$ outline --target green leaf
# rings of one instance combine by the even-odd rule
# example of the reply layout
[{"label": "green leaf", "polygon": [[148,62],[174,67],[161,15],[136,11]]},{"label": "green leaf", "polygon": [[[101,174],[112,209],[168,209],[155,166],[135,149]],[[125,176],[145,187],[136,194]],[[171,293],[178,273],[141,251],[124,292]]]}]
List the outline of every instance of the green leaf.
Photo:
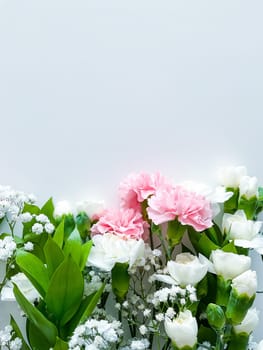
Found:
[{"label": "green leaf", "polygon": [[227,252],[229,252],[237,254],[237,250],[235,246],[233,241],[225,245],[222,249],[222,251]]},{"label": "green leaf", "polygon": [[198,243],[199,250],[198,251],[203,254],[207,257],[209,258],[212,251],[213,250],[219,249],[220,247],[214,243],[209,239],[205,233],[201,234],[201,237]]},{"label": "green leaf", "polygon": [[50,281],[45,300],[47,305],[48,310],[54,315],[59,322],[60,326],[62,326],[69,321],[78,309],[82,300],[84,286],[83,277],[80,270],[78,266],[71,256],[68,256],[59,266],[54,273]]},{"label": "green leaf", "polygon": [[52,197],[48,199],[46,203],[45,203],[41,209],[41,213],[45,214],[54,225],[55,221],[53,216],[54,210],[54,206]]},{"label": "green leaf", "polygon": [[92,247],[92,242],[91,240],[82,245],[81,250],[81,258],[79,264],[80,270],[82,271],[86,265],[87,260],[91,249]]},{"label": "green leaf", "polygon": [[67,350],[68,348],[68,343],[57,337],[57,340],[55,345],[53,349],[54,350]]},{"label": "green leaf", "polygon": [[15,320],[11,315],[10,318],[10,323],[14,331],[16,336],[20,338],[22,341],[22,346],[21,350],[30,350],[30,349],[25,340]]},{"label": "green leaf", "polygon": [[23,209],[23,213],[30,212],[28,213],[33,214],[37,215],[40,214],[40,208],[38,206],[31,204],[25,203]]},{"label": "green leaf", "polygon": [[[79,234],[76,230],[72,232],[70,236],[65,243],[65,245],[63,249],[65,256],[67,256],[71,255],[72,257],[79,266],[83,265],[82,260],[82,242]],[[88,248],[84,248],[84,250],[89,248],[87,247]]]},{"label": "green leaf", "polygon": [[68,334],[71,334],[77,326],[79,324],[84,322],[90,316],[97,305],[100,299],[105,287],[105,283],[103,283],[99,290],[93,293],[88,296],[82,301],[80,306],[77,312],[71,320],[67,326],[68,328]]},{"label": "green leaf", "polygon": [[169,221],[168,223],[167,234],[169,245],[172,249],[173,248],[180,243],[181,243],[182,238],[187,228],[187,226],[183,225],[177,220],[176,219],[172,221]]},{"label": "green leaf", "polygon": [[42,261],[38,258],[32,254],[28,252],[22,250],[18,250],[16,259],[16,263],[17,263],[21,270],[28,278],[34,286],[38,291],[42,297],[45,297],[49,281],[47,269],[45,267]]},{"label": "green leaf", "polygon": [[219,227],[214,223],[213,222],[213,226],[205,231],[205,232],[209,238],[211,240],[217,245],[221,246],[223,243],[223,236]]},{"label": "green leaf", "polygon": [[63,215],[64,221],[64,234],[65,240],[69,237],[74,230],[75,228],[75,223],[74,216],[71,214],[66,214],[68,215]]},{"label": "green leaf", "polygon": [[56,229],[55,233],[53,237],[53,239],[57,244],[60,248],[62,248],[64,239],[64,220],[62,220]]},{"label": "green leaf", "polygon": [[29,319],[35,326],[45,338],[47,342],[48,342],[50,347],[53,347],[56,341],[57,334],[57,330],[54,324],[49,321],[41,312],[28,301],[20,291],[18,287],[14,284],[14,286],[13,291],[17,301],[22,309],[26,314]]},{"label": "green leaf", "polygon": [[38,328],[29,320],[27,320],[27,325],[26,323],[27,329],[27,335],[29,342],[30,345],[32,349],[43,350],[49,350],[50,348],[50,343]]},{"label": "green leaf", "polygon": [[84,241],[89,237],[90,233],[91,222],[90,219],[85,212],[81,212],[77,215],[76,219],[76,223],[78,231],[83,241]]},{"label": "green leaf", "polygon": [[57,268],[62,262],[64,259],[64,254],[62,250],[57,244],[51,237],[48,237],[48,239],[44,247],[44,251],[47,265],[47,269],[49,277],[50,278],[53,274]]},{"label": "green leaf", "polygon": [[112,289],[116,297],[118,302],[122,302],[124,301],[127,294],[129,288],[130,276],[128,272],[129,264],[127,263],[115,263],[115,264],[111,272],[112,282]]}]

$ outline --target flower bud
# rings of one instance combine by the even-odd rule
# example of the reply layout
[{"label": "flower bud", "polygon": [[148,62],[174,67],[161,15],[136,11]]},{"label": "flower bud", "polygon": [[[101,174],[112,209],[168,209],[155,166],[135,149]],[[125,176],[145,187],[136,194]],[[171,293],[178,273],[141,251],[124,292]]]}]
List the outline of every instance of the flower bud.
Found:
[{"label": "flower bud", "polygon": [[232,280],[232,289],[226,311],[227,318],[231,319],[234,324],[240,324],[243,320],[248,310],[252,305],[254,300],[257,287],[257,279],[255,271],[248,270]]},{"label": "flower bud", "polygon": [[258,181],[256,177],[244,176],[240,179],[239,191],[240,193],[240,197],[243,197],[247,199],[248,200],[254,197],[257,198],[258,196]]},{"label": "flower bud", "polygon": [[225,324],[225,317],[223,309],[218,305],[211,303],[209,304],[208,305],[206,311],[208,321],[210,326],[216,330],[219,330],[223,328]]}]

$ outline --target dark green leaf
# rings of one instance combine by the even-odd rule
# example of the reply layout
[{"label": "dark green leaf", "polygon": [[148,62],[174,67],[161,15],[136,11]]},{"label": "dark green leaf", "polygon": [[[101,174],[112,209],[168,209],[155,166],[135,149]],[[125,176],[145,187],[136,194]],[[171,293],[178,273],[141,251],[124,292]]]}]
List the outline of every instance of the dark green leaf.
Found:
[{"label": "dark green leaf", "polygon": [[47,319],[45,317],[41,312],[28,301],[20,291],[16,285],[14,283],[14,286],[13,291],[17,301],[22,309],[26,314],[29,319],[35,326],[45,338],[47,342],[48,342],[50,347],[53,347],[56,341],[57,331],[57,330],[54,324],[52,323]]},{"label": "dark green leaf", "polygon": [[45,298],[48,310],[55,316],[61,326],[68,322],[78,309],[82,300],[84,286],[83,277],[80,270],[78,266],[71,256],[68,256],[59,266],[54,273],[51,279]]}]

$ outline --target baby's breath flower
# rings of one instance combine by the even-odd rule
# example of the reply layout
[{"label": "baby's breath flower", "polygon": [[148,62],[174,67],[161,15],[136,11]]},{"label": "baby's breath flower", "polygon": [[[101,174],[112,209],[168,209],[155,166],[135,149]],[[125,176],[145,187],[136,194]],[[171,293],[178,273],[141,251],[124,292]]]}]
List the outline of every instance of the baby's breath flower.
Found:
[{"label": "baby's breath flower", "polygon": [[38,223],[35,223],[32,227],[32,232],[38,235],[42,233],[44,229],[42,224]]},{"label": "baby's breath flower", "polygon": [[34,248],[34,246],[32,242],[26,242],[24,245],[24,249],[27,251],[32,251]]}]

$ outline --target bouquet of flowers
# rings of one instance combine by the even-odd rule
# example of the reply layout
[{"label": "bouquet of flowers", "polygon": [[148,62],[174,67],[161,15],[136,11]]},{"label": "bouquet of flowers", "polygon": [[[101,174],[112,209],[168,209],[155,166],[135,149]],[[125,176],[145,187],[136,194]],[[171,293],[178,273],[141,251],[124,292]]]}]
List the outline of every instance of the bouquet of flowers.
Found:
[{"label": "bouquet of flowers", "polygon": [[145,350],[192,350],[196,349],[231,350],[263,349],[263,340],[257,345],[252,339],[252,334],[259,321],[259,315],[253,304],[257,291],[257,275],[251,268],[250,249],[263,255],[263,239],[258,216],[263,209],[263,188],[258,186],[256,177],[247,176],[246,167],[231,167],[220,170],[220,185],[213,189],[203,185],[187,182],[180,184],[174,184],[159,173],[150,174],[146,173],[132,174],[121,183],[119,189],[120,205],[118,209],[105,209],[102,204],[86,201],[77,204],[73,210],[67,201],[55,204],[50,198],[42,207],[37,206],[34,196],[15,191],[8,187],[0,187],[0,260],[5,267],[0,286],[1,300],[16,300],[26,320],[26,330],[21,329],[20,321],[10,315],[10,323],[0,331],[0,349],[21,350],[57,350]]}]

